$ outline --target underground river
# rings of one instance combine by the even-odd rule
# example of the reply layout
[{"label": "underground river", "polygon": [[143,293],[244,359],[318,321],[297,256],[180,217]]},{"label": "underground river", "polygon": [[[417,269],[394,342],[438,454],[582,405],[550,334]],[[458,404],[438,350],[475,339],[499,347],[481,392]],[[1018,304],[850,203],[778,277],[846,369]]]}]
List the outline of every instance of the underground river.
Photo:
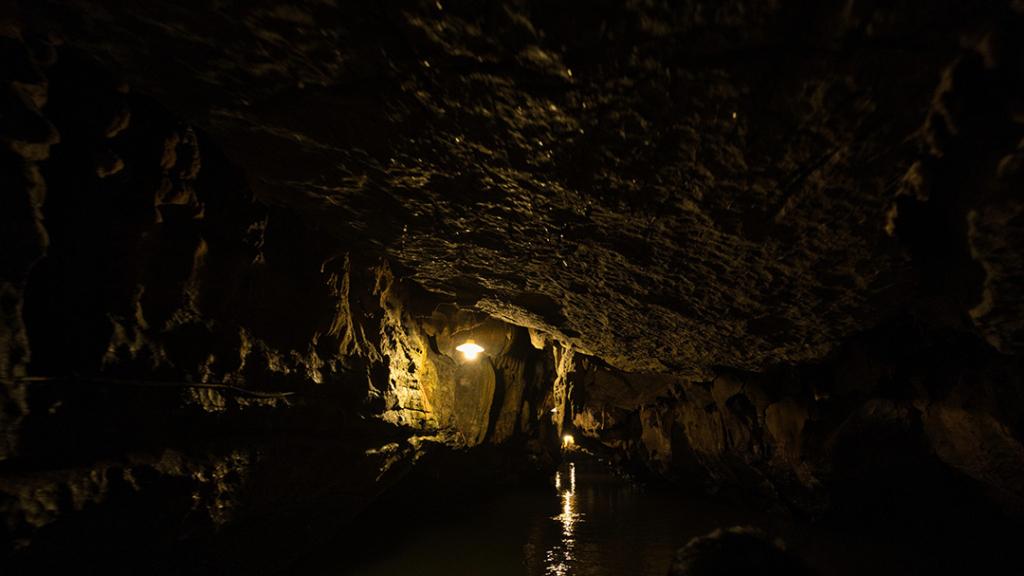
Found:
[{"label": "underground river", "polygon": [[583,461],[563,463],[549,485],[507,490],[490,499],[462,507],[453,515],[423,516],[415,510],[391,511],[384,517],[359,519],[356,527],[332,539],[295,567],[296,573],[313,575],[380,576],[408,575],[417,576],[665,576],[675,551],[692,539],[724,526],[751,525],[785,541],[788,548],[824,575],[891,574],[941,574],[986,567],[991,574],[1002,574],[1007,562],[1019,561],[1020,552],[1014,552],[1016,535],[983,535],[967,528],[880,525],[872,529],[843,530],[836,527],[781,519],[786,515],[754,513],[729,505],[630,484],[614,475],[599,463]]}]

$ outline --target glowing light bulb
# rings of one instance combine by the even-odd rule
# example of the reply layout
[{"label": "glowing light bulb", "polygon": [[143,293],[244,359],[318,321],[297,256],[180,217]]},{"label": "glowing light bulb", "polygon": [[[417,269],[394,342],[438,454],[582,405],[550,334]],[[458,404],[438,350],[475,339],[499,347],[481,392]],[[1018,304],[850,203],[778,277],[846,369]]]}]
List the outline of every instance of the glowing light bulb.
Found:
[{"label": "glowing light bulb", "polygon": [[565,435],[563,438],[563,446],[568,447],[573,445],[574,443],[574,439],[572,435]]},{"label": "glowing light bulb", "polygon": [[463,352],[466,358],[471,360],[475,358],[477,354],[484,351],[484,349],[475,343],[471,337],[463,344],[457,347],[456,350]]}]

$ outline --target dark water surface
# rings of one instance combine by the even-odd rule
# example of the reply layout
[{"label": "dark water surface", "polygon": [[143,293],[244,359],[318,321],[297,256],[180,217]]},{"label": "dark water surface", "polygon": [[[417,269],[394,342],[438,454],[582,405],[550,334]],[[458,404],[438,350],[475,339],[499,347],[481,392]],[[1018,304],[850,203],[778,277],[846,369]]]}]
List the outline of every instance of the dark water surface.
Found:
[{"label": "dark water surface", "polygon": [[[594,463],[563,463],[551,487],[515,490],[467,508],[454,516],[435,519],[415,509],[390,512],[393,517],[380,519],[383,527],[367,528],[367,534],[346,534],[327,544],[296,568],[295,574],[350,576],[665,576],[675,550],[694,538],[724,526],[753,525],[787,541],[787,547],[826,576],[870,574],[927,574],[964,573],[956,564],[963,559],[963,549],[928,542],[909,534],[894,537],[882,526],[876,534],[842,535],[812,524],[781,525],[765,516],[678,494],[640,488],[622,481]],[[1003,573],[998,562],[992,562],[986,574]],[[1006,574],[1024,574],[1024,566],[1007,567]]]}]

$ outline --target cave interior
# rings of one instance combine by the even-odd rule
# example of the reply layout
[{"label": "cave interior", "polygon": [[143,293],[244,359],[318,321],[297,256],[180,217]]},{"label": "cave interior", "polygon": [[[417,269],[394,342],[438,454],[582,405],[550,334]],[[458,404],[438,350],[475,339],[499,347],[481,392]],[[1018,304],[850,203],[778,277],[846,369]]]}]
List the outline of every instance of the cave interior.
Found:
[{"label": "cave interior", "polygon": [[[709,1],[230,0],[112,3],[95,0],[0,0],[0,514],[5,532],[0,565],[25,574],[157,573],[282,574],[340,531],[359,529],[375,514],[424,529],[456,499],[485,499],[513,484],[547,482],[566,455],[563,437],[631,482],[768,511],[783,521],[866,535],[916,529],[938,543],[975,534],[944,562],[952,573],[1024,573],[1024,256],[1024,2],[991,0]],[[470,340],[483,350],[472,359],[457,350]]]}]

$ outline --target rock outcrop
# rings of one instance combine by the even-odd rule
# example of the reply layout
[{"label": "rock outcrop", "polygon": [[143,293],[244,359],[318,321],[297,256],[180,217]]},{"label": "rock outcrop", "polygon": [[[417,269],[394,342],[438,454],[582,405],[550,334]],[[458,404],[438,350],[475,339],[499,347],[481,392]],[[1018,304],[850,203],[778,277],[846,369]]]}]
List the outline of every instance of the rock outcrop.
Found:
[{"label": "rock outcrop", "polygon": [[[626,470],[644,477],[654,476],[711,491],[781,503],[800,517],[813,517],[838,507],[934,506],[934,498],[963,476],[988,490],[987,503],[1020,513],[1024,508],[1020,479],[1024,477],[1024,454],[1019,427],[1024,418],[1020,359],[1000,355],[975,339],[950,331],[936,331],[904,317],[848,341],[824,362],[815,365],[782,366],[760,373],[724,372],[711,382],[675,380],[666,386],[661,378],[596,369],[581,378],[583,397],[573,423],[590,450],[606,454]],[[656,398],[609,393],[622,388],[640,389],[668,390]],[[902,504],[890,499],[892,493],[906,493]],[[947,503],[966,494],[943,496]]]}]

